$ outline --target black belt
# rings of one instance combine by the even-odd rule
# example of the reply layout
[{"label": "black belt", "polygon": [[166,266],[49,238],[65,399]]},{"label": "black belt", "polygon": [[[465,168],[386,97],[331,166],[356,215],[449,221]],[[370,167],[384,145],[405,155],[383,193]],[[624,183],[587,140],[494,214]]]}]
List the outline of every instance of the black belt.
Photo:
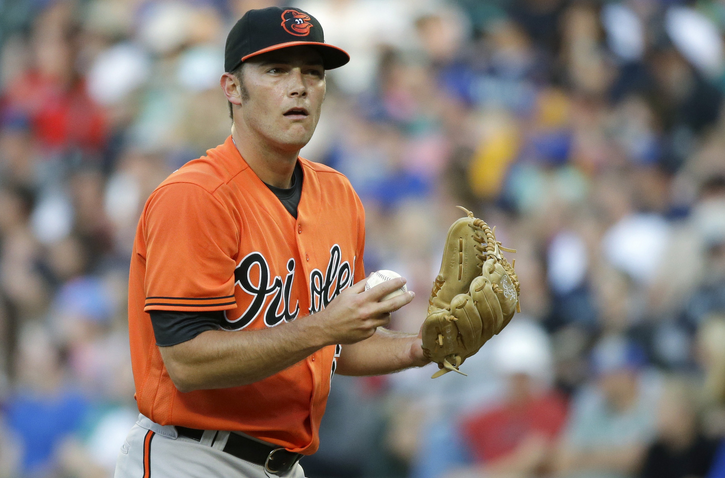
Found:
[{"label": "black belt", "polygon": [[[290,471],[300,459],[303,455],[291,452],[283,448],[279,448],[261,443],[257,441],[235,433],[230,433],[226,444],[223,451],[243,460],[262,466],[271,473],[276,474],[284,474]],[[179,436],[190,438],[197,441],[201,441],[204,431],[202,430],[176,426],[176,429]]]}]

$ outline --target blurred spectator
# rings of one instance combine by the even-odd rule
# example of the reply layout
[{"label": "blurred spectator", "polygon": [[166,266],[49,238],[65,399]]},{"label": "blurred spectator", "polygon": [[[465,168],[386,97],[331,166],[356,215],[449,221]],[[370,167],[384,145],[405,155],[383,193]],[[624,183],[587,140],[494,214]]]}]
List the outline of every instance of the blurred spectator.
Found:
[{"label": "blurred spectator", "polygon": [[725,438],[725,351],[722,345],[725,338],[725,314],[720,314],[707,316],[700,325],[696,339],[695,347],[697,356],[704,372],[704,379],[703,400],[705,408],[705,418],[704,423],[705,429],[710,435]]},{"label": "blurred spectator", "polygon": [[84,78],[78,69],[79,30],[74,18],[74,3],[60,1],[49,5],[34,19],[30,42],[31,58],[30,64],[26,71],[7,86],[4,93],[7,111],[17,111],[29,118],[35,138],[47,152],[65,154],[76,148],[87,153],[101,153],[107,135],[103,111],[95,104],[86,91]]},{"label": "blurred spectator", "polygon": [[685,305],[684,310],[685,319],[690,326],[696,328],[703,320],[709,314],[725,311],[725,175],[711,177],[704,181],[701,191],[700,201],[693,207],[692,218],[693,228],[702,248],[705,264],[702,272],[703,276],[699,285],[691,294]]},{"label": "blurred spectator", "polygon": [[612,336],[602,338],[593,349],[591,359],[593,373],[596,378],[596,387],[586,387],[577,394],[572,405],[571,417],[557,457],[557,470],[561,476],[583,478],[622,478],[634,476],[643,457],[647,446],[655,431],[655,406],[659,397],[658,381],[647,375],[645,367],[647,363],[642,349],[622,336]]},{"label": "blurred spectator", "polygon": [[51,476],[58,470],[61,445],[75,432],[79,430],[89,408],[89,400],[68,382],[60,351],[45,330],[36,325],[26,325],[20,336],[16,390],[8,396],[5,406],[7,426],[17,438],[21,454],[19,470],[19,476]]},{"label": "blurred spectator", "polygon": [[532,322],[520,321],[511,324],[496,342],[491,343],[497,372],[506,378],[506,392],[501,402],[464,414],[459,421],[459,431],[462,435],[462,442],[473,462],[470,467],[450,472],[447,477],[485,476],[489,477],[544,476],[551,471],[551,460],[555,444],[566,420],[567,405],[562,396],[552,390],[552,356],[548,338],[543,330]]},{"label": "blurred spectator", "polygon": [[42,313],[48,303],[48,294],[47,285],[36,265],[42,259],[42,250],[39,242],[35,237],[29,224],[35,201],[35,197],[31,190],[21,186],[4,186],[0,191],[0,230],[3,239],[0,243],[0,282],[7,302],[19,318],[26,319],[36,317]]},{"label": "blurred spectator", "polygon": [[657,415],[657,435],[654,442],[647,448],[639,476],[643,478],[686,478],[707,476],[714,458],[718,442],[703,435],[698,422],[697,403],[695,391],[696,387],[681,378],[669,378],[664,384]]}]

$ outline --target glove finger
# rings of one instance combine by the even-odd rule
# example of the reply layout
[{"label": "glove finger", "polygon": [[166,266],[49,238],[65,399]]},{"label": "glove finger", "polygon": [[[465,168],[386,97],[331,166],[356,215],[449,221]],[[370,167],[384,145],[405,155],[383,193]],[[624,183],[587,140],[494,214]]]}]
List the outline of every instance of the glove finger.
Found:
[{"label": "glove finger", "polygon": [[506,326],[514,316],[518,303],[518,295],[514,286],[508,274],[504,274],[500,281],[497,294],[499,299],[499,302],[502,308],[504,319],[504,323],[502,328]]},{"label": "glove finger", "polygon": [[518,293],[509,275],[501,263],[497,261],[493,258],[489,258],[484,264],[482,268],[482,277],[488,280],[491,284],[491,288],[496,295],[498,306],[501,308],[503,321],[498,328],[498,333],[509,323],[516,311],[518,300]]},{"label": "glove finger", "polygon": [[[514,315],[513,313],[509,314],[504,314],[504,320],[501,330],[507,326],[512,319]],[[515,302],[514,305],[515,308],[517,303],[517,302]]]},{"label": "glove finger", "polygon": [[424,350],[432,361],[441,364],[446,357],[457,352],[457,342],[458,330],[454,321],[450,320],[451,315],[449,311],[444,309],[439,309],[428,315],[422,327],[422,345]]},{"label": "glove finger", "polygon": [[485,287],[482,290],[487,299],[496,319],[496,325],[495,334],[499,334],[505,325],[505,320],[501,305],[496,294],[493,289],[491,283],[487,283]]},{"label": "glove finger", "polygon": [[491,322],[493,325],[493,330],[494,334],[498,334],[502,329],[504,325],[504,317],[499,303],[498,298],[492,288],[492,284],[484,278],[482,285],[473,289],[472,294],[475,295],[476,304],[482,317],[490,317]]},{"label": "glove finger", "polygon": [[458,319],[456,323],[459,333],[459,340],[462,341],[462,345],[464,350],[463,357],[467,357],[476,352],[480,347],[480,339],[482,331],[482,322],[473,300],[468,294],[458,294],[451,302],[451,314]]},{"label": "glove finger", "polygon": [[484,343],[494,336],[498,324],[496,322],[493,312],[488,309],[489,313],[482,313],[482,308],[487,308],[487,305],[478,305],[482,301],[487,301],[486,297],[482,295],[481,289],[486,286],[487,280],[482,277],[477,277],[471,284],[470,289],[470,293],[482,324],[481,341],[482,345]]},{"label": "glove finger", "polygon": [[499,314],[500,305],[499,300],[493,289],[493,285],[500,279],[499,274],[498,263],[494,258],[490,258],[483,263],[481,278],[484,280],[471,292],[480,292],[479,297],[485,297],[492,313],[491,317],[493,321],[493,331],[495,335],[502,329],[504,320],[502,312]]}]

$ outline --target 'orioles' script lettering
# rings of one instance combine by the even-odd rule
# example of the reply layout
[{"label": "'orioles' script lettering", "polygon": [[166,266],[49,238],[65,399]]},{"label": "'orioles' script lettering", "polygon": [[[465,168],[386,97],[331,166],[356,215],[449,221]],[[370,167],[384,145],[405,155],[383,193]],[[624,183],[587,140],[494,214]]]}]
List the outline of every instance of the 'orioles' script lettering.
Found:
[{"label": "'orioles' script lettering", "polygon": [[320,270],[316,269],[310,273],[310,306],[309,310],[310,314],[320,311],[325,307],[343,290],[347,287],[353,285],[354,279],[354,271],[347,261],[340,263],[342,254],[339,245],[335,244],[330,251],[330,258],[324,275]]},{"label": "'orioles' script lettering", "polygon": [[[266,327],[273,327],[283,322],[291,322],[299,316],[299,300],[291,307],[291,293],[295,275],[295,260],[290,258],[287,263],[287,273],[284,278],[280,276],[272,276],[269,265],[265,257],[260,252],[252,252],[242,259],[235,270],[235,284],[252,297],[252,301],[244,312],[236,318],[230,317],[231,311],[225,311],[225,317],[231,328],[237,330],[245,328],[262,314]],[[341,262],[342,255],[339,245],[335,244],[330,251],[330,258],[324,275],[318,268],[310,272],[310,313],[318,312],[328,305],[339,293],[354,283],[354,270],[347,261]],[[258,268],[258,280],[252,280],[252,271]]]}]

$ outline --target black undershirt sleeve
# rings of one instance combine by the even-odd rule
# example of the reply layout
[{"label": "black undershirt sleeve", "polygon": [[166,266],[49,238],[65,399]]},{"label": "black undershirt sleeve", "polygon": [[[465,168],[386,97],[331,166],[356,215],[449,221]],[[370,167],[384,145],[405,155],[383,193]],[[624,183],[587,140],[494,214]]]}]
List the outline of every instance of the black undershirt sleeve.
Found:
[{"label": "black undershirt sleeve", "polygon": [[157,346],[164,347],[176,345],[191,340],[203,332],[209,330],[217,330],[222,328],[222,324],[225,323],[224,311],[194,312],[162,311],[150,311],[150,315]]}]

